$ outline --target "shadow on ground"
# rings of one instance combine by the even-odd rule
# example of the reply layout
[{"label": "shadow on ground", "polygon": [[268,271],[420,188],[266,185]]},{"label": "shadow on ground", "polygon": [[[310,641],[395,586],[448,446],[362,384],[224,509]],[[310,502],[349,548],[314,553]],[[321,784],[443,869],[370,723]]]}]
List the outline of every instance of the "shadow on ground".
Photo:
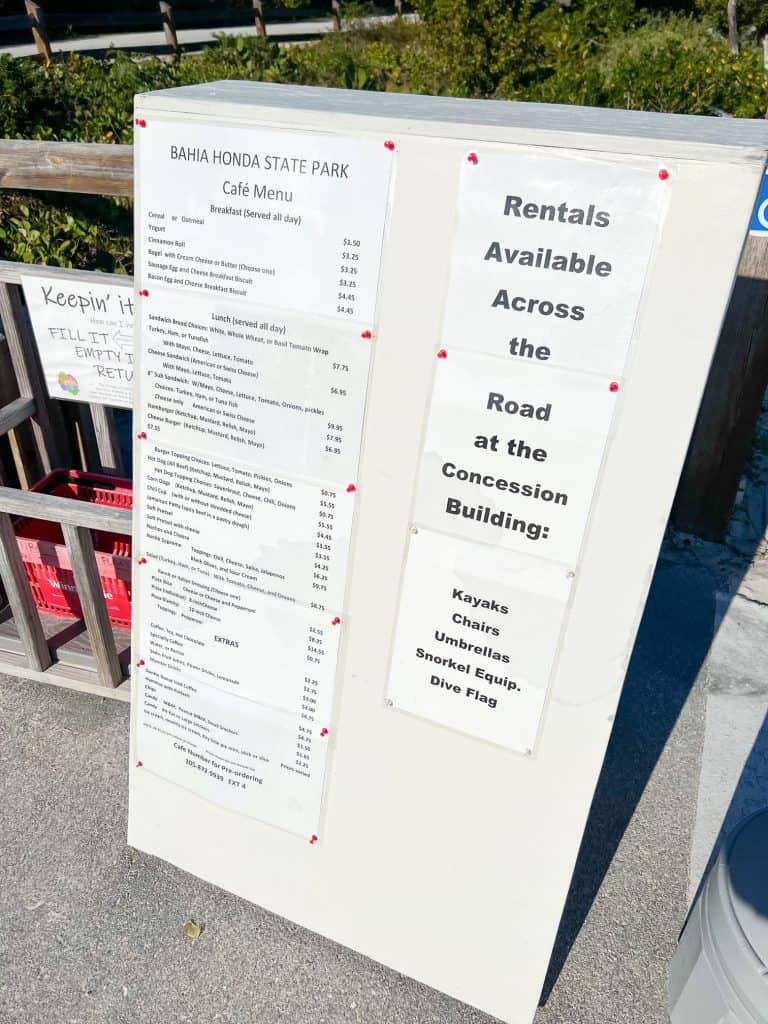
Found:
[{"label": "shadow on ground", "polygon": [[629,823],[700,672],[711,644],[714,616],[714,576],[706,570],[661,564],[657,567],[629,669],[607,753],[596,790],[540,1002],[545,1005],[596,896]]}]

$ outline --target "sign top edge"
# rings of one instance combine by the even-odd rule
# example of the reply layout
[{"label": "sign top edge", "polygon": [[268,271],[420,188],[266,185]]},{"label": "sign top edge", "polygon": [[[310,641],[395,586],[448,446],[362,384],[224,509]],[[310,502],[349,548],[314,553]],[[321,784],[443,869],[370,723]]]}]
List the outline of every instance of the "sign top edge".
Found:
[{"label": "sign top edge", "polygon": [[633,137],[649,140],[711,145],[746,150],[768,151],[768,120],[660,113],[618,109],[480,99],[467,99],[240,81],[219,81],[206,84],[179,87],[136,95],[136,106],[146,110],[211,114],[213,106],[228,106],[230,117],[247,117],[246,108],[272,109],[276,114],[290,110],[323,115],[335,114],[353,117],[439,123],[452,126],[471,125],[484,130],[496,128],[558,133]]}]

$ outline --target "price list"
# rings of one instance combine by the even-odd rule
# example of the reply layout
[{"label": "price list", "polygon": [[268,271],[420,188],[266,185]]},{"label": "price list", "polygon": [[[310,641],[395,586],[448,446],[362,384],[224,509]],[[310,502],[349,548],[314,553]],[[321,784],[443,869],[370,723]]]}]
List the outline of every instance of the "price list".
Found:
[{"label": "price list", "polygon": [[149,123],[139,136],[138,170],[140,381],[138,397],[140,504],[137,546],[145,566],[138,583],[141,709],[137,746],[143,767],[232,809],[310,836],[318,832],[325,761],[333,737],[331,719],[368,374],[375,335],[375,303],[393,153],[382,141],[231,127]]},{"label": "price list", "polygon": [[361,238],[344,238],[343,242],[339,272],[339,289],[337,297],[337,314],[354,318],[358,311],[356,305],[358,297],[357,289],[358,285],[358,279],[365,265]]}]

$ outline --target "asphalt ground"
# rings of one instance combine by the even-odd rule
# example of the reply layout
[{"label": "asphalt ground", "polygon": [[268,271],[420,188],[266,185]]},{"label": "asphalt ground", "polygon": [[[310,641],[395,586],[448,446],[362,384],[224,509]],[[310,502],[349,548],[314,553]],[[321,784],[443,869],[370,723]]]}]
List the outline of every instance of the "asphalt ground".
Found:
[{"label": "asphalt ground", "polygon": [[[186,1022],[326,1024],[480,1024],[492,1018],[126,846],[128,707],[120,703],[0,676],[0,1024],[180,1024]],[[536,1024],[663,1024],[666,1020],[666,971],[687,912],[690,863],[704,744],[707,699],[702,666],[712,638],[716,582],[707,569],[662,563],[655,578],[590,817]],[[180,929],[189,918],[204,927],[198,940],[186,938]]]}]

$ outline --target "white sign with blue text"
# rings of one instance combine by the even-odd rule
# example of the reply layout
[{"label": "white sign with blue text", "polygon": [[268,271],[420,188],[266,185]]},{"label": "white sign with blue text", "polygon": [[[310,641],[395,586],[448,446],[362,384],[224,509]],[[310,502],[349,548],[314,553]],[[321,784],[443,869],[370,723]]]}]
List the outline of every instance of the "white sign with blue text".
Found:
[{"label": "white sign with blue text", "polygon": [[131,284],[89,284],[56,276],[47,277],[21,274],[21,281],[50,397],[63,400],[105,405],[131,409],[133,402],[133,288]]}]

